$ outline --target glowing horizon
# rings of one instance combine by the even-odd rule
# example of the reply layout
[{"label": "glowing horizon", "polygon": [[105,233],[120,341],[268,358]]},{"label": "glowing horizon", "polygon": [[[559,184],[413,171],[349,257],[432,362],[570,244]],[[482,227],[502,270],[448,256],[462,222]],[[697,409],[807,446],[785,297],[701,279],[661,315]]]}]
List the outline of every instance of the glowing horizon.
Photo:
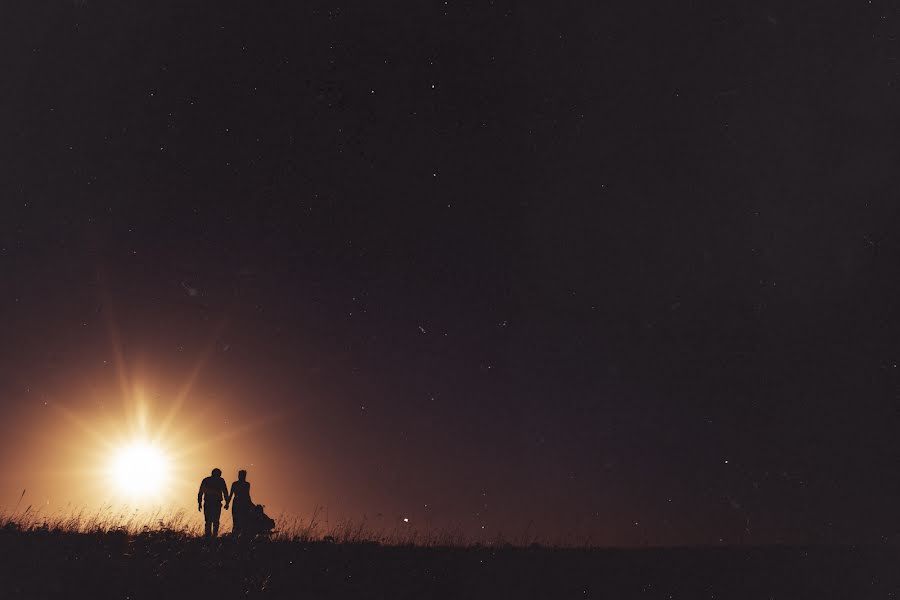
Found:
[{"label": "glowing horizon", "polygon": [[[196,486],[212,467],[228,463],[229,442],[271,420],[271,416],[252,420],[235,419],[237,425],[230,425],[225,413],[234,410],[235,403],[217,403],[215,414],[203,399],[209,396],[209,386],[199,392],[197,386],[224,321],[212,329],[210,338],[181,377],[164,376],[140,362],[126,361],[112,310],[106,310],[107,331],[114,372],[88,378],[73,386],[63,402],[44,402],[63,423],[45,422],[34,457],[44,467],[31,470],[39,480],[55,483],[33,486],[35,478],[29,475],[28,480],[49,506],[52,497],[56,506],[167,507],[174,508],[189,506],[196,494]],[[236,469],[245,465],[232,459]]]}]

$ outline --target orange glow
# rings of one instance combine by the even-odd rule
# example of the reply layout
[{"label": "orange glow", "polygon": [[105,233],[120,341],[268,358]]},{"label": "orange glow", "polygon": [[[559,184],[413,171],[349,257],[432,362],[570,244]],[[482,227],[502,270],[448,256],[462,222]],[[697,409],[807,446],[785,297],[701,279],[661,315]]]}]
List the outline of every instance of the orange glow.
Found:
[{"label": "orange glow", "polygon": [[[318,500],[306,501],[309,487],[296,486],[300,475],[305,475],[303,457],[286,459],[281,443],[285,435],[285,409],[272,410],[265,400],[274,390],[270,382],[247,382],[248,376],[235,367],[234,353],[226,354],[215,345],[223,326],[213,325],[205,341],[200,333],[176,352],[163,352],[150,334],[124,336],[138,340],[126,350],[120,342],[120,328],[115,323],[109,299],[104,301],[108,327],[105,352],[84,347],[82,355],[72,355],[61,368],[23,374],[24,386],[37,400],[10,418],[20,425],[9,432],[6,441],[15,450],[0,460],[0,510],[60,515],[97,514],[169,514],[183,510],[190,519],[203,522],[195,507],[199,482],[214,468],[221,468],[228,484],[237,478],[238,469],[247,469],[256,492],[254,500],[267,504],[267,511],[303,510]],[[298,476],[287,480],[282,475],[287,466]]]},{"label": "orange glow", "polygon": [[[190,499],[192,482],[207,471],[206,444],[194,442],[200,429],[185,414],[176,419],[155,419],[141,388],[137,387],[121,402],[97,402],[102,408],[76,411],[57,407],[68,424],[69,433],[58,439],[55,455],[64,468],[60,474],[78,482],[67,485],[68,497],[79,497],[79,502],[90,504],[98,502],[136,507],[165,506],[183,499]],[[178,421],[179,427],[161,427],[157,422]],[[165,408],[165,401],[161,397],[153,408]],[[109,409],[107,404],[121,405],[121,409]]]}]

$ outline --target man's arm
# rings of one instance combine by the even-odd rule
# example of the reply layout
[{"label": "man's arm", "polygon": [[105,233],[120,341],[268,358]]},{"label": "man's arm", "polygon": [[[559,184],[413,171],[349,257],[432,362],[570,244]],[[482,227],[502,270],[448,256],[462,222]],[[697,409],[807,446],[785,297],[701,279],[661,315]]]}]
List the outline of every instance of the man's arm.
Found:
[{"label": "man's arm", "polygon": [[203,489],[203,485],[202,482],[198,491],[197,499],[198,505],[198,511],[202,510],[202,501]]},{"label": "man's arm", "polygon": [[222,481],[221,486],[224,499],[224,504],[226,511],[228,508],[231,497],[227,485],[224,480],[220,480]]}]

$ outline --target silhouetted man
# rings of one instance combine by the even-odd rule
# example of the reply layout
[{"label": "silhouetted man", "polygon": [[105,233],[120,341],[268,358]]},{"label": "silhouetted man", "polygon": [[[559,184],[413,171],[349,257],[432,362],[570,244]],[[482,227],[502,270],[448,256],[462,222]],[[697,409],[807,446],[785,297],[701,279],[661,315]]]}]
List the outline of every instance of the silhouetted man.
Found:
[{"label": "silhouetted man", "polygon": [[250,495],[250,483],[246,481],[247,470],[240,470],[238,473],[238,480],[232,483],[230,494],[226,499],[226,506],[229,500],[232,504],[233,532],[237,535],[245,530],[247,521],[253,504]]},{"label": "silhouetted man", "polygon": [[222,471],[214,467],[210,476],[203,479],[198,492],[198,511],[203,510],[205,519],[205,537],[215,537],[218,533],[223,497],[225,501],[225,509],[228,509],[229,496],[225,480],[221,477]]}]

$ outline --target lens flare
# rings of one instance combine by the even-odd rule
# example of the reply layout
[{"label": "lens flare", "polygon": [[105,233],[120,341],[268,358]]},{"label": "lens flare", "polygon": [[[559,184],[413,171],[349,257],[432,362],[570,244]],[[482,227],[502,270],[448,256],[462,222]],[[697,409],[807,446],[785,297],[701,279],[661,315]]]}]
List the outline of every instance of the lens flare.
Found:
[{"label": "lens flare", "polygon": [[142,496],[163,493],[170,476],[170,468],[169,461],[165,453],[157,446],[151,443],[143,441],[135,441],[116,450],[113,455],[110,465],[109,472],[110,478],[117,491],[126,496]]},{"label": "lens flare", "polygon": [[[197,389],[201,372],[215,346],[215,340],[221,327],[216,328],[210,341],[193,365],[186,364],[186,371],[175,376],[149,368],[142,364],[127,365],[113,317],[106,310],[108,319],[115,378],[102,369],[88,379],[88,385],[77,392],[69,391],[65,402],[51,403],[54,425],[42,428],[35,454],[41,456],[39,472],[48,504],[65,500],[66,505],[105,512],[117,510],[180,510],[193,508],[199,480],[216,464],[241,464],[235,455],[233,442],[275,420],[275,415],[259,415],[252,418],[236,418],[236,427],[220,414],[225,410],[240,417],[241,411],[233,409],[226,399],[232,391],[209,382],[200,394]],[[216,403],[204,401],[203,397],[216,396]]]}]

